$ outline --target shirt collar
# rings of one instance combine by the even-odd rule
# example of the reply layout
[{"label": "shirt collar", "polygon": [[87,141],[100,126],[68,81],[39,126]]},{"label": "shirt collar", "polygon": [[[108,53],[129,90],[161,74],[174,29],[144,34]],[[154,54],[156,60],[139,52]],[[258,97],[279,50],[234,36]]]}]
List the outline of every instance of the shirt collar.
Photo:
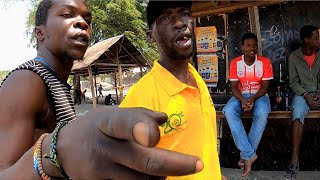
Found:
[{"label": "shirt collar", "polygon": [[[242,60],[247,67],[248,65],[249,67],[249,65],[246,64],[245,62],[244,53],[242,56]],[[258,58],[256,54],[255,56],[255,60],[252,64],[252,65],[250,65],[251,67],[253,65],[254,65],[257,61],[257,57]]]},{"label": "shirt collar", "polygon": [[[168,94],[170,96],[172,96],[179,93],[185,89],[188,88],[195,88],[193,87],[188,85],[184,83],[183,83],[179,80],[171,73],[169,71],[159,64],[158,60],[157,59],[154,63],[153,67],[151,71],[152,74],[157,81],[165,90]],[[191,64],[188,64],[188,70],[194,77],[196,73],[197,75],[197,71],[193,68]],[[198,81],[196,77],[197,82],[198,84]]]}]

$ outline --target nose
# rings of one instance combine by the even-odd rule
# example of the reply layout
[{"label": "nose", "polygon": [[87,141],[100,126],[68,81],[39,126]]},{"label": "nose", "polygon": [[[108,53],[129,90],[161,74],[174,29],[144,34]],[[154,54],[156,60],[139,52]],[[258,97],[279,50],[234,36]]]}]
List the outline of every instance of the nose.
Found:
[{"label": "nose", "polygon": [[77,19],[74,26],[77,28],[79,28],[83,30],[87,30],[89,27],[88,23],[84,20],[82,16],[79,15],[77,18]]},{"label": "nose", "polygon": [[175,30],[179,30],[187,27],[187,23],[182,19],[183,18],[179,16],[175,16],[172,20],[173,20],[173,25],[174,23],[173,27]]}]

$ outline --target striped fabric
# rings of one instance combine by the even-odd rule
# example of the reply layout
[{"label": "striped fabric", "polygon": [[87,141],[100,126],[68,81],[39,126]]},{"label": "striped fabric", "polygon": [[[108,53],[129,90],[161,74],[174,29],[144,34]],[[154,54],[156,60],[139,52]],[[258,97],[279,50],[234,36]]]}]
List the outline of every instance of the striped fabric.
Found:
[{"label": "striped fabric", "polygon": [[[43,80],[51,95],[54,102],[56,118],[57,122],[74,120],[76,118],[75,113],[74,105],[70,91],[68,85],[63,83],[58,79],[60,78],[55,75],[55,73],[44,67],[43,66],[39,61],[31,60],[22,64],[11,72],[5,79],[13,72],[17,70],[29,70],[34,72],[40,76]],[[2,85],[1,83],[0,87],[0,89]]]}]

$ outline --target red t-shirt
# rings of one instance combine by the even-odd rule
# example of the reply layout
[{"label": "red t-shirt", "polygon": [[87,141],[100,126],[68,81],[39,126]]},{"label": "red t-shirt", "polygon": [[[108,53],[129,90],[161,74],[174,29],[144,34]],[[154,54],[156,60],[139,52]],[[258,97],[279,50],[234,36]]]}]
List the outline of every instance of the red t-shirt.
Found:
[{"label": "red t-shirt", "polygon": [[230,76],[229,80],[232,81],[239,81],[239,83],[238,87],[242,94],[249,93],[255,93],[261,88],[262,80],[269,80],[273,79],[273,70],[272,65],[270,59],[267,58],[262,56],[256,55],[256,59],[254,63],[253,64],[249,66],[245,63],[243,55],[232,60],[230,66]]},{"label": "red t-shirt", "polygon": [[304,59],[305,59],[309,66],[309,67],[313,67],[312,66],[314,63],[316,55],[315,51],[311,56],[308,56],[304,55]]}]

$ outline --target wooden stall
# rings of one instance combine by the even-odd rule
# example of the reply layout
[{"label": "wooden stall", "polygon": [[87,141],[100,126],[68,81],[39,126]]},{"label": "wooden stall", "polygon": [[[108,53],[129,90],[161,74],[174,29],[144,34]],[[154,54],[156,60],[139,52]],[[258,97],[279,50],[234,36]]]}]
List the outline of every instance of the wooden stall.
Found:
[{"label": "wooden stall", "polygon": [[[99,74],[111,73],[115,73],[115,82],[117,95],[118,100],[118,92],[119,90],[120,97],[119,101],[121,101],[123,97],[123,74],[122,76],[123,71],[130,68],[139,67],[151,67],[143,56],[138,50],[128,39],[125,35],[120,35],[105,40],[97,43],[88,48],[84,56],[83,60],[75,61],[72,70],[72,75],[89,76],[90,83],[92,95],[92,99],[94,108],[96,107],[96,99],[94,91],[94,77]],[[116,81],[117,74],[119,78],[119,82]]]},{"label": "wooden stall", "polygon": [[[255,169],[274,170],[284,170],[286,167],[290,158],[291,144],[291,122],[289,109],[290,103],[290,92],[288,85],[287,58],[289,54],[298,48],[301,44],[299,33],[301,27],[310,24],[315,25],[320,27],[320,3],[315,1],[287,1],[281,0],[267,1],[263,0],[257,1],[220,1],[216,0],[208,1],[203,1],[193,0],[192,13],[194,17],[197,52],[193,59],[195,65],[210,89],[211,95],[216,108],[219,119],[224,117],[221,113],[222,108],[231,96],[228,80],[229,72],[229,64],[233,58],[241,55],[241,38],[243,34],[250,31],[258,35],[258,54],[265,56],[271,59],[274,73],[274,78],[271,83],[269,94],[273,111],[279,111],[271,113],[272,117],[267,126],[257,152],[259,157],[253,168]],[[303,137],[300,166],[302,170],[315,170],[320,168],[320,156],[318,152],[320,149],[319,136],[320,124],[320,112],[312,112],[305,124],[305,136]],[[235,146],[228,125],[225,120],[218,123],[220,140],[220,162],[223,167],[236,168],[239,157],[239,152]],[[276,86],[280,86],[284,101],[280,104],[275,104]],[[252,122],[251,117],[244,115],[243,117],[246,130],[250,128]]]}]

